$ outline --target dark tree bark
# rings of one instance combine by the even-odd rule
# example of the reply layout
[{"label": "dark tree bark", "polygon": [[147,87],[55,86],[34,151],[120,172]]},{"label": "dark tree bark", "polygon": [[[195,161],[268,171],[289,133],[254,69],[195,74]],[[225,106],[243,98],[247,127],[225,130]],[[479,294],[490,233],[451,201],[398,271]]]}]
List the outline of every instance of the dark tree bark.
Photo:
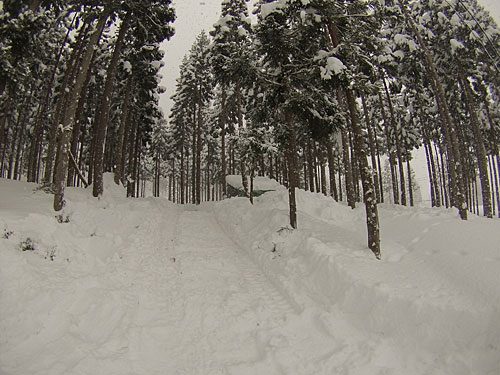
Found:
[{"label": "dark tree bark", "polygon": [[337,203],[339,199],[337,190],[335,178],[334,157],[333,149],[332,144],[330,139],[329,138],[327,145],[327,153],[329,170],[330,190],[330,194],[334,199]]},{"label": "dark tree bark", "polygon": [[389,122],[386,115],[384,103],[382,98],[382,94],[380,92],[378,93],[382,116],[384,123],[384,130],[388,151],[388,158],[390,167],[392,186],[394,204],[399,204],[399,191],[397,182],[395,174],[395,159],[391,139],[389,126]]},{"label": "dark tree bark", "polygon": [[407,163],[407,167],[408,183],[408,187],[410,206],[413,207],[414,205],[413,185],[411,175],[410,160],[408,156]]},{"label": "dark tree bark", "polygon": [[104,89],[99,106],[98,117],[96,123],[96,135],[94,152],[93,187],[93,197],[100,197],[103,192],[104,153],[105,142],[109,119],[109,113],[111,97],[113,91],[116,73],[121,52],[125,36],[128,30],[131,17],[130,13],[127,13],[120,26],[120,29],[115,44],[113,53],[107,69]]},{"label": "dark tree bark", "polygon": [[465,200],[464,187],[464,180],[463,169],[460,160],[458,145],[458,138],[454,128],[444,90],[431,54],[426,44],[414,22],[410,16],[406,6],[406,0],[398,0],[401,9],[409,26],[418,42],[420,46],[424,64],[431,80],[431,84],[435,95],[441,120],[441,125],[445,140],[448,153],[448,171],[450,178],[450,188],[453,204],[458,210],[462,220],[467,220],[467,204]]},{"label": "dark tree bark", "polygon": [[286,153],[286,157],[288,173],[288,183],[289,205],[290,224],[292,228],[297,229],[297,214],[296,197],[297,177],[298,168],[297,157],[296,134],[293,122],[293,117],[290,112],[285,112],[284,118],[288,133],[288,143]]},{"label": "dark tree bark", "polygon": [[321,182],[321,190],[322,194],[326,196],[328,195],[327,191],[326,174],[325,162],[324,161],[323,146],[320,142],[318,145],[318,158],[320,170]]},{"label": "dark tree bark", "polygon": [[307,137],[307,149],[308,169],[308,175],[310,191],[314,192],[315,191],[314,178],[314,169],[315,169],[314,165],[312,152],[311,147],[311,141],[310,137]]},{"label": "dark tree bark", "polygon": [[355,98],[351,90],[347,88],[345,91],[351,119],[351,125],[354,137],[355,150],[360,168],[360,172],[363,189],[364,199],[366,214],[368,237],[368,246],[375,255],[377,259],[381,259],[380,244],[379,223],[377,206],[372,177],[370,173],[370,169],[367,158],[367,153],[365,149],[362,129],[358,117]]},{"label": "dark tree bark", "polygon": [[203,117],[202,114],[202,103],[201,96],[199,96],[198,103],[198,111],[196,129],[196,151],[197,155],[196,160],[196,201],[195,203],[199,205],[201,202],[201,187],[202,183],[201,178],[201,170],[202,138]]},{"label": "dark tree bark", "polygon": [[[46,186],[51,183],[53,179],[54,157],[55,159],[57,150],[58,145],[57,142],[58,128],[63,122],[67,107],[69,93],[70,87],[68,87],[76,75],[78,67],[83,65],[83,58],[81,64],[79,61],[79,57],[82,53],[85,45],[84,41],[90,30],[90,25],[86,24],[82,29],[78,36],[76,44],[73,49],[69,59],[62,83],[59,92],[54,117],[50,125],[49,134],[49,140],[44,173],[43,182]],[[87,48],[93,49],[89,40]]]},{"label": "dark tree bark", "polygon": [[341,130],[343,161],[344,169],[345,173],[344,175],[346,190],[346,195],[348,206],[354,209],[356,204],[354,185],[352,170],[352,164],[349,155],[349,144],[347,130],[343,128]]},{"label": "dark tree bark", "polygon": [[221,90],[221,112],[219,122],[220,120],[221,136],[221,176],[220,181],[222,188],[222,192],[225,197],[227,195],[226,174],[227,167],[226,166],[226,121],[227,117],[226,110],[226,103],[227,95],[225,86],[223,86]]},{"label": "dark tree bark", "polygon": [[400,187],[400,200],[401,204],[405,206],[407,205],[404,172],[402,153],[401,146],[400,133],[396,121],[394,109],[391,98],[385,78],[382,78],[383,82],[387,99],[390,115],[391,120],[390,122],[392,130],[394,133],[394,139],[396,148],[396,152],[398,160],[399,177]]},{"label": "dark tree bark", "polygon": [[372,169],[375,191],[377,198],[377,202],[381,202],[377,170],[376,154],[375,143],[376,141],[373,134],[371,121],[366,104],[365,100],[364,95],[361,95],[364,116],[368,133],[368,137],[370,150],[371,161],[372,165]]},{"label": "dark tree bark", "polygon": [[117,148],[115,153],[114,164],[114,180],[115,184],[119,185],[123,180],[124,165],[123,161],[124,161],[123,153],[125,153],[126,149],[123,145],[126,145],[126,132],[128,127],[129,121],[129,113],[130,109],[131,93],[133,85],[133,79],[132,74],[128,79],[125,88],[125,96],[122,104],[120,124],[118,133]]},{"label": "dark tree bark", "polygon": [[487,157],[484,139],[482,132],[473,97],[473,94],[468,79],[463,72],[461,73],[459,79],[460,84],[464,93],[466,106],[470,116],[470,123],[474,137],[474,146],[479,172],[479,176],[481,184],[481,188],[483,205],[483,215],[491,219],[493,217],[492,210],[492,204],[490,186],[487,163]]}]

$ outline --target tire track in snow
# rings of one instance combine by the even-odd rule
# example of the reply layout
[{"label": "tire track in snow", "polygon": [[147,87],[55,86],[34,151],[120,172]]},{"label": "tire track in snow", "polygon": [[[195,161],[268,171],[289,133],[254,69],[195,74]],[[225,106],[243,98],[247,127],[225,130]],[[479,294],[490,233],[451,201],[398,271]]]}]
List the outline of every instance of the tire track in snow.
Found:
[{"label": "tire track in snow", "polygon": [[179,222],[179,230],[175,237],[175,247],[170,255],[178,277],[176,289],[181,293],[178,297],[184,299],[183,310],[184,315],[177,333],[180,341],[176,356],[180,360],[175,371],[180,374],[230,374],[235,369],[248,368],[268,374],[281,373],[280,366],[272,354],[272,347],[287,345],[272,331],[283,325],[289,315],[295,313],[294,309],[267,279],[264,274],[234,242],[226,236],[210,214],[206,212],[185,210],[181,215]]}]

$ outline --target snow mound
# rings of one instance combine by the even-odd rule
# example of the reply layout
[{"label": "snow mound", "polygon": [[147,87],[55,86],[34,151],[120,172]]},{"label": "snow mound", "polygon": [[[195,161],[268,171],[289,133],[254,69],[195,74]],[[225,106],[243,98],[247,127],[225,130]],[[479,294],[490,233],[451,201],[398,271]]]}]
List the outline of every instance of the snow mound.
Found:
[{"label": "snow mound", "polygon": [[383,358],[384,367],[402,369],[405,374],[419,374],[438,373],[491,374],[500,372],[500,270],[499,246],[500,242],[499,221],[475,217],[467,222],[460,221],[453,210],[397,207],[389,205],[380,205],[382,248],[382,261],[377,261],[366,246],[364,208],[352,209],[334,202],[332,198],[299,190],[297,201],[299,230],[291,230],[288,225],[288,211],[286,191],[272,192],[259,197],[253,207],[243,199],[223,202],[215,208],[217,219],[226,230],[266,272],[267,276],[303,311],[320,308],[332,316],[326,321],[337,321],[339,314],[357,329],[369,336],[374,334],[392,359]]}]

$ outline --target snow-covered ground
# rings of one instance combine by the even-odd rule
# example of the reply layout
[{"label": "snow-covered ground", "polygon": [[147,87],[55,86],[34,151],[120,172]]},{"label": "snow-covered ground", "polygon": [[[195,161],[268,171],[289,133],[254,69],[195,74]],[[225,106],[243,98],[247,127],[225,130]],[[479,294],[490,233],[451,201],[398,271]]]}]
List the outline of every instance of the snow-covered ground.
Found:
[{"label": "snow-covered ground", "polygon": [[67,189],[68,206],[59,221],[51,209],[51,196],[28,183],[0,180],[0,374],[38,375],[77,374],[202,374],[283,374],[290,375],[439,374],[500,374],[500,221],[474,217],[463,223],[452,210],[380,206],[383,261],[377,261],[365,246],[364,208],[352,210],[316,193],[298,192],[299,229],[291,232],[287,225],[287,192],[283,189],[258,197],[253,207],[244,197],[198,206],[177,206],[161,198],[126,199],[122,188],[115,186],[107,175],[104,198],[96,201],[86,189]]}]

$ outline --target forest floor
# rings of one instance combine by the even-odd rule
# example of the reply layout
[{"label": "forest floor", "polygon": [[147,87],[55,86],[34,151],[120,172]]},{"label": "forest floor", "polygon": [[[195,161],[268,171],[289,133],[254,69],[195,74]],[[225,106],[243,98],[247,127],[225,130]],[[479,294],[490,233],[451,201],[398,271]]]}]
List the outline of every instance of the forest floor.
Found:
[{"label": "forest floor", "polygon": [[198,206],[173,204],[162,198],[128,199],[107,175],[104,196],[98,201],[86,189],[67,189],[68,205],[59,219],[51,209],[51,195],[36,189],[36,185],[0,179],[0,374],[83,374],[163,374],[213,375],[218,374],[308,375],[323,374],[454,374],[500,374],[500,221],[474,217],[464,224],[452,210],[380,206],[383,261],[377,261],[365,246],[364,208],[352,210],[316,193],[298,192],[299,230],[291,231],[287,226],[286,190],[264,194],[252,207],[245,198],[237,198]]}]

